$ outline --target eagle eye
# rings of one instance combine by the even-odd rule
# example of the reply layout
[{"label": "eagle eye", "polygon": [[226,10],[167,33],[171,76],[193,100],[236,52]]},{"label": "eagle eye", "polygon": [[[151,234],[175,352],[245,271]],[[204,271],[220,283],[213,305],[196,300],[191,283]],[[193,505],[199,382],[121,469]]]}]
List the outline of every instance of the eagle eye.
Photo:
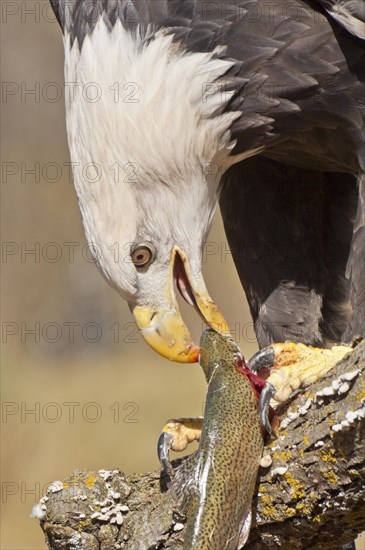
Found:
[{"label": "eagle eye", "polygon": [[150,244],[142,243],[133,248],[131,252],[131,257],[133,264],[137,267],[143,267],[152,262],[154,258],[154,252],[152,247]]}]

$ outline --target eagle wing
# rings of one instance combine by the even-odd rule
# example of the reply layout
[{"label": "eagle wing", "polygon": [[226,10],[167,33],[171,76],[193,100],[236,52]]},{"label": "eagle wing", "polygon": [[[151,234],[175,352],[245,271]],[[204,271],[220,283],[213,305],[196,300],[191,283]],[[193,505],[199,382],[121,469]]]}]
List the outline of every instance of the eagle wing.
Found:
[{"label": "eagle wing", "polygon": [[332,17],[352,34],[358,38],[365,39],[365,2],[362,0],[317,0]]}]

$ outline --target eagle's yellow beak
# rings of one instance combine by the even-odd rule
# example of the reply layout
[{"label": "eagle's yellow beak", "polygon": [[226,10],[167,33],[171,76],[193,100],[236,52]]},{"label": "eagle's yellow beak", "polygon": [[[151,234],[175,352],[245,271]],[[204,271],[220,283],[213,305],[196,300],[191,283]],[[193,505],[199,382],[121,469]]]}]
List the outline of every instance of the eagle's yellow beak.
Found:
[{"label": "eagle's yellow beak", "polygon": [[193,342],[190,334],[181,316],[175,294],[175,282],[185,300],[196,308],[206,324],[222,334],[228,335],[229,331],[227,323],[208,293],[201,275],[198,281],[192,277],[186,256],[178,247],[174,247],[171,257],[165,291],[166,307],[156,308],[137,305],[131,305],[132,312],[146,342],[159,354],[173,361],[184,363],[198,362],[200,348]]}]

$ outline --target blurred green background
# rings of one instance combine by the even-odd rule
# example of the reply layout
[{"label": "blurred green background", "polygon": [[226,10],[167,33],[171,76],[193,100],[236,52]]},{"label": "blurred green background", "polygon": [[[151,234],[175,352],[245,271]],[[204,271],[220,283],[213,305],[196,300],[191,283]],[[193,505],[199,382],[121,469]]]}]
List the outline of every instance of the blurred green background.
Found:
[{"label": "blurred green background", "polygon": [[[201,415],[205,392],[205,382],[198,366],[172,364],[153,353],[145,344],[136,329],[126,304],[103,280],[88,255],[76,199],[69,172],[64,110],[63,49],[61,34],[46,0],[28,2],[2,2],[2,218],[2,444],[2,518],[1,549],[31,550],[46,548],[38,521],[29,518],[32,507],[53,480],[66,478],[75,468],[120,468],[126,472],[151,470],[157,468],[156,443],[163,423],[172,416]],[[207,286],[229,322],[235,337],[246,356],[250,356],[257,348],[245,299],[226,244],[221,222],[217,215],[204,257],[204,268]],[[182,312],[194,336],[198,339],[203,327],[196,314],[183,303]]]}]

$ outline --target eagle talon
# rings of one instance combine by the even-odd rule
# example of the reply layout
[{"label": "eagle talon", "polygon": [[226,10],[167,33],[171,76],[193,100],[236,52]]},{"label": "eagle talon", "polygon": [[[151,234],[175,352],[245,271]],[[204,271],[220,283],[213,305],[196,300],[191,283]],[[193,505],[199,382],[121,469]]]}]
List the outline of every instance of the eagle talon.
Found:
[{"label": "eagle talon", "polygon": [[157,450],[159,460],[162,467],[163,471],[169,475],[170,477],[174,475],[174,471],[169,458],[169,454],[173,441],[173,435],[167,431],[163,431],[160,436],[158,441]]},{"label": "eagle talon", "polygon": [[255,373],[256,373],[263,368],[270,368],[274,365],[275,361],[275,354],[274,350],[272,346],[269,346],[259,351],[252,356],[248,362],[248,367]]},{"label": "eagle talon", "polygon": [[348,345],[352,348],[355,349],[361,342],[364,338],[364,336],[359,336],[361,335],[354,337]]},{"label": "eagle talon", "polygon": [[277,390],[274,385],[267,381],[265,388],[261,392],[259,399],[258,409],[259,411],[259,417],[261,424],[269,435],[272,433],[272,429],[269,416],[270,410],[270,402]]},{"label": "eagle talon", "polygon": [[200,417],[198,418],[182,418],[169,420],[164,427],[159,438],[157,447],[158,457],[161,465],[163,469],[170,477],[174,475],[174,471],[169,458],[169,454],[171,450],[178,452],[184,451],[191,442],[200,440],[203,419]]}]

